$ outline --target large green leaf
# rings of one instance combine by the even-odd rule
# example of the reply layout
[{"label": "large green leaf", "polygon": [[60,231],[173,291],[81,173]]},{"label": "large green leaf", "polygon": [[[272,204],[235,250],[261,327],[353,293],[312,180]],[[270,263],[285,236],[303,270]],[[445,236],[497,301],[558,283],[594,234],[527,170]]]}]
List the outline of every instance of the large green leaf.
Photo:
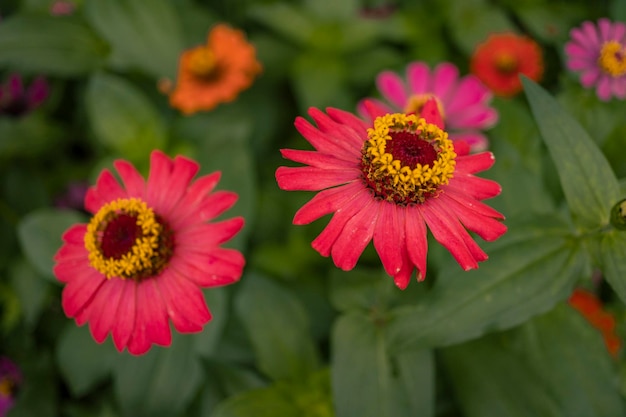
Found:
[{"label": "large green leaf", "polygon": [[465,415],[469,417],[529,417],[542,416],[600,417],[621,416],[624,412],[617,385],[617,378],[600,334],[581,318],[576,311],[564,304],[553,311],[527,323],[520,328],[503,334],[496,334],[465,344],[442,350],[443,364]]},{"label": "large green leaf", "polygon": [[24,216],[18,225],[17,229],[20,246],[27,259],[40,274],[54,282],[57,282],[52,271],[54,264],[53,258],[56,253],[62,244],[61,235],[71,226],[78,223],[84,222],[84,216],[75,211],[48,209],[39,209]]},{"label": "large green leaf", "polygon": [[608,223],[611,208],[619,199],[619,187],[618,182],[607,160],[594,142],[576,120],[563,110],[556,100],[538,85],[524,76],[521,76],[523,85],[534,116],[552,159],[555,163],[567,202],[576,222],[584,228],[596,228]]},{"label": "large green leaf", "polygon": [[201,370],[201,363],[194,351],[194,338],[174,333],[172,345],[167,348],[154,347],[145,355],[138,357],[126,354],[118,358],[114,367],[114,389],[116,397],[125,416],[132,417],[168,417],[180,415],[194,397],[202,382],[203,374]]},{"label": "large green leaf", "polygon": [[[434,412],[434,368],[432,352],[425,350],[416,350],[404,352],[390,359],[386,345],[384,321],[378,321],[361,312],[352,312],[340,317],[335,324],[332,334],[332,388],[337,417],[395,416],[400,417],[406,416],[425,417],[432,416]],[[393,369],[397,370],[394,377]]]},{"label": "large green leaf", "polygon": [[551,217],[538,218],[510,225],[509,232],[488,250],[490,260],[481,265],[478,270],[466,272],[454,265],[454,271],[449,268],[442,271],[431,292],[424,297],[414,306],[399,307],[392,312],[393,319],[389,326],[390,347],[400,350],[432,346],[443,346],[461,342],[496,330],[509,328],[523,322],[533,316],[547,311],[558,302],[568,297],[581,271],[588,263],[587,257],[578,250],[578,245],[570,238],[568,228],[556,218]]},{"label": "large green leaf", "polygon": [[45,298],[50,286],[48,282],[41,277],[32,265],[20,258],[11,268],[9,273],[12,286],[20,302],[20,310],[28,327],[33,328],[37,322],[44,304]]},{"label": "large green leaf", "polygon": [[[86,14],[91,23],[112,46],[112,64],[122,68],[138,69],[158,78],[165,77],[174,78],[177,68],[179,55],[182,51],[184,46],[181,24],[177,18],[177,14],[172,2],[165,0],[151,0],[148,5],[144,0],[108,0],[85,2]],[[205,39],[198,39],[197,43],[203,43]]]},{"label": "large green leaf", "polygon": [[250,9],[250,14],[252,18],[267,26],[277,33],[292,41],[302,45],[307,43],[315,30],[315,23],[307,14],[305,10],[289,4],[279,2],[271,4],[255,6]]},{"label": "large green leaf", "polygon": [[103,73],[99,73],[92,76],[89,82],[86,94],[87,110],[91,124],[98,140],[132,161],[141,161],[154,149],[164,147],[166,140],[166,131],[160,114],[144,93],[131,83],[118,76]]},{"label": "large green leaf", "polygon": [[17,363],[21,370],[23,377],[23,382],[19,388],[19,392],[14,406],[9,412],[7,417],[58,417],[59,387],[52,362],[50,352],[46,350],[40,349],[37,353],[31,352],[27,360]]},{"label": "large green leaf", "polygon": [[600,248],[599,252],[601,259],[602,268],[605,278],[624,303],[626,303],[626,231],[614,230],[605,234],[601,237]]},{"label": "large green leaf", "polygon": [[0,26],[0,66],[8,66],[31,73],[42,73],[61,76],[75,76],[87,73],[102,66],[105,57],[108,53],[108,46],[95,35],[91,29],[78,19],[72,18],[59,18],[42,15],[15,15],[4,20]]},{"label": "large green leaf", "polygon": [[211,288],[203,290],[206,302],[212,316],[210,323],[199,333],[191,336],[195,341],[195,350],[199,356],[211,357],[214,353],[217,346],[222,336],[229,314],[229,300],[227,292],[227,288]]},{"label": "large green leaf", "polygon": [[299,380],[308,375],[318,367],[319,358],[310,332],[309,321],[305,310],[300,301],[286,289],[266,278],[254,273],[249,273],[243,277],[235,302],[236,311],[246,329],[254,348],[259,369],[267,375],[276,380],[282,379]]},{"label": "large green leaf", "polygon": [[56,360],[60,370],[74,397],[80,397],[86,394],[110,375],[113,363],[120,354],[116,351],[109,339],[101,345],[94,341],[87,326],[79,327],[72,322],[68,324],[60,336],[58,341],[56,353]]}]

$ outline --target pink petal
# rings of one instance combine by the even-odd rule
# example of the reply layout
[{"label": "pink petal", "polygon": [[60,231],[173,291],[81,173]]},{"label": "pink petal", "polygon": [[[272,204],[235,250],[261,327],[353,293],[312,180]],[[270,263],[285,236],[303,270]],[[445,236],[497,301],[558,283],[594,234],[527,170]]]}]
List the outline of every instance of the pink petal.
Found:
[{"label": "pink petal", "polygon": [[460,202],[449,197],[448,194],[443,193],[438,197],[442,200],[442,204],[446,204],[448,209],[455,215],[467,229],[478,234],[482,238],[487,241],[494,241],[505,233],[507,228],[503,223],[490,217],[483,215],[474,211],[471,206],[461,204]]},{"label": "pink petal", "polygon": [[501,190],[501,186],[495,181],[470,175],[455,172],[455,176],[446,186],[442,186],[442,189],[450,188],[463,193],[477,200],[482,200],[494,197],[500,194]]},{"label": "pink petal", "polygon": [[85,244],[65,244],[59,249],[55,255],[54,259],[60,262],[65,262],[71,260],[80,260],[86,263],[88,262],[88,252],[84,245]]},{"label": "pink petal", "polygon": [[497,111],[489,107],[473,106],[465,109],[465,111],[457,113],[453,119],[448,117],[449,127],[451,129],[485,129],[493,125],[497,119],[498,115]]},{"label": "pink petal", "polygon": [[406,87],[403,80],[396,74],[390,71],[384,71],[376,77],[376,82],[378,89],[385,99],[391,103],[396,107],[401,109],[404,108],[408,100],[407,97]]},{"label": "pink petal", "polygon": [[585,36],[588,40],[595,50],[601,43],[597,33],[595,25],[590,21],[586,21],[582,23],[581,28]]},{"label": "pink petal", "polygon": [[95,294],[106,280],[104,276],[92,268],[83,268],[82,272],[76,273],[72,279],[68,281],[63,290],[62,297],[62,306],[66,316],[71,317],[75,316],[91,302]]},{"label": "pink petal", "polygon": [[593,59],[597,56],[597,51],[595,50],[586,49],[582,46],[578,44],[574,43],[568,43],[565,47],[565,52],[569,57],[570,61],[575,59],[579,59],[585,62],[589,65]]},{"label": "pink petal", "polygon": [[172,224],[177,223],[177,218],[182,219],[186,218],[196,212],[198,205],[205,201],[205,199],[217,185],[221,176],[221,172],[215,172],[213,173],[199,178],[189,186],[185,195],[180,200],[174,211],[170,214],[170,218],[168,219]]},{"label": "pink petal", "polygon": [[167,197],[161,201],[160,206],[155,206],[155,210],[159,212],[162,216],[168,216],[172,210],[184,195],[192,179],[197,173],[199,169],[199,165],[195,161],[179,156],[174,159],[174,165],[171,175],[163,187],[167,192],[163,194]]},{"label": "pink petal", "polygon": [[123,160],[115,160],[114,165],[122,180],[129,197],[136,197],[145,200],[145,182],[142,176],[130,162]]},{"label": "pink petal", "polygon": [[[395,285],[400,289],[403,290],[407,287],[413,274],[414,266],[410,261],[407,250],[406,245],[402,244],[401,250],[402,258],[402,267],[400,271],[393,277]],[[423,280],[423,276],[419,281]]]},{"label": "pink petal", "polygon": [[203,201],[195,207],[195,211],[182,214],[178,214],[175,216],[171,216],[170,224],[173,230],[182,230],[189,227],[193,227],[199,223],[214,219],[224,213],[234,205],[238,199],[238,194],[230,191],[220,190],[205,197]]},{"label": "pink petal", "polygon": [[279,187],[284,190],[290,190],[317,191],[323,189],[347,183],[356,179],[362,174],[358,166],[358,159],[355,158],[354,167],[348,167],[340,169],[323,169],[311,167],[279,167],[276,172],[276,179]]},{"label": "pink petal", "polygon": [[449,136],[452,141],[463,141],[470,146],[471,152],[476,153],[485,151],[489,146],[489,141],[485,135],[478,132],[474,132],[468,131],[466,132],[456,133],[450,132]]},{"label": "pink petal", "polygon": [[492,167],[495,162],[495,158],[492,152],[482,152],[481,153],[470,155],[457,157],[456,164],[455,173],[464,173],[471,174],[487,170]]},{"label": "pink petal", "polygon": [[309,114],[314,120],[320,131],[328,135],[339,145],[351,152],[358,152],[361,150],[364,140],[364,138],[348,126],[338,123],[326,114],[323,112],[315,108],[309,109]]},{"label": "pink petal", "polygon": [[601,42],[605,42],[611,40],[612,25],[610,21],[606,18],[602,18],[598,20],[598,25],[600,36],[600,40]]},{"label": "pink petal", "polygon": [[430,72],[429,67],[425,63],[421,62],[413,62],[407,66],[407,70],[406,70],[409,87],[412,94],[423,94],[431,91]]},{"label": "pink petal", "polygon": [[433,124],[440,128],[440,129],[444,129],[444,122],[438,107],[437,103],[434,98],[431,98],[426,101],[420,113],[420,117],[424,118],[427,123]]},{"label": "pink petal", "polygon": [[426,225],[423,218],[422,213],[421,206],[412,206],[404,208],[405,230],[408,254],[411,263],[415,265],[418,271],[418,281],[424,280],[427,272],[427,254],[428,250],[427,233]]},{"label": "pink petal", "polygon": [[177,331],[184,333],[198,332],[202,330],[203,326],[211,320],[211,316],[202,292],[198,287],[188,280],[173,272],[167,274],[163,274],[158,278],[156,283],[162,298],[164,302],[167,313]]},{"label": "pink petal", "polygon": [[182,277],[184,277],[202,287],[213,287],[231,284],[241,278],[243,268],[245,265],[245,260],[243,256],[239,251],[228,248],[215,248],[204,253],[192,252],[185,253],[184,256],[178,256],[171,259],[170,268]]},{"label": "pink petal", "polygon": [[624,77],[617,77],[612,79],[612,89],[613,93],[616,97],[620,99],[624,99],[626,96],[626,78]]},{"label": "pink petal", "polygon": [[356,132],[359,136],[363,138],[361,142],[364,142],[367,135],[367,128],[370,126],[363,120],[351,113],[340,109],[332,108],[328,108],[327,113],[332,119],[341,124],[345,125],[349,127]]},{"label": "pink petal", "polygon": [[89,319],[90,330],[93,337],[98,343],[102,343],[106,338],[108,334],[112,329],[117,318],[116,315],[123,288],[126,284],[124,280],[113,278],[105,281],[101,289],[97,292],[91,305],[91,313]]},{"label": "pink petal", "polygon": [[456,85],[458,78],[459,72],[456,66],[447,62],[438,64],[434,71],[434,82],[433,89],[434,95],[438,97],[442,102],[446,103],[450,100],[450,96]]},{"label": "pink petal", "polygon": [[323,153],[329,154],[341,159],[351,161],[355,158],[355,153],[349,145],[346,149],[346,144],[337,141],[331,136],[320,131],[305,119],[301,117],[297,117],[294,123],[295,127],[306,140],[317,150]]},{"label": "pink petal", "polygon": [[336,266],[346,271],[353,269],[364,249],[372,239],[378,216],[378,202],[370,198],[365,205],[361,206],[360,210],[349,219],[331,249],[331,254]]},{"label": "pink petal", "polygon": [[85,197],[85,206],[86,210],[94,214],[103,206],[111,201],[121,198],[128,198],[128,194],[119,184],[111,172],[107,169],[102,171],[97,180],[96,186],[89,188]]},{"label": "pink petal", "polygon": [[242,217],[236,217],[231,219],[213,223],[202,223],[187,229],[178,231],[176,235],[176,249],[184,251],[198,251],[202,252],[211,247],[217,246],[229,240],[239,232],[244,225],[244,221]]},{"label": "pink petal", "polygon": [[615,22],[613,23],[612,34],[610,35],[610,39],[615,40],[623,44],[625,39],[624,40],[624,36],[626,33],[626,26],[624,23],[620,22]]},{"label": "pink petal", "polygon": [[125,280],[123,286],[121,286],[119,303],[116,310],[115,315],[116,319],[113,325],[112,332],[112,337],[117,350],[121,352],[128,344],[135,327],[135,318],[137,307],[136,293],[137,283],[131,280]]},{"label": "pink petal", "polygon": [[369,121],[373,121],[374,119],[370,113],[369,106],[376,110],[377,115],[384,114],[389,114],[398,112],[403,110],[393,109],[391,107],[379,100],[371,98],[367,98],[360,101],[357,105],[357,111],[360,116]]},{"label": "pink petal", "polygon": [[580,80],[583,87],[588,88],[589,88],[593,86],[597,83],[600,78],[601,74],[600,70],[596,67],[594,67],[594,68],[581,74]]},{"label": "pink petal", "polygon": [[347,222],[358,212],[373,199],[372,192],[364,187],[357,193],[340,208],[335,213],[328,224],[324,229],[312,242],[312,247],[316,250],[323,256],[329,256],[331,252],[332,247],[344,228]]},{"label": "pink petal", "polygon": [[491,100],[492,94],[488,88],[484,86],[480,80],[473,75],[468,75],[461,79],[455,92],[454,96],[445,102],[445,107],[446,117],[453,119],[457,112],[461,112],[468,107],[476,105],[476,106],[487,107],[487,102]]},{"label": "pink petal", "polygon": [[397,204],[384,201],[377,203],[379,211],[377,215],[378,219],[373,236],[374,246],[381,260],[387,274],[391,276],[395,276],[402,270],[403,262],[401,251],[404,241],[404,225],[400,225],[398,212],[404,209],[398,209]]},{"label": "pink petal", "polygon": [[70,258],[58,261],[58,262],[53,268],[53,272],[56,277],[60,282],[67,283],[72,281],[75,277],[83,274],[88,268],[93,270],[89,263],[87,256],[81,258]]},{"label": "pink petal", "polygon": [[168,156],[158,150],[151,152],[149,177],[147,182],[146,201],[149,206],[154,208],[158,211],[166,202],[169,196],[169,182],[171,178],[171,174],[173,169],[173,163]]},{"label": "pink petal", "polygon": [[298,150],[288,149],[281,149],[280,151],[283,158],[296,162],[312,166],[318,168],[326,168],[330,169],[344,167],[346,164],[345,160],[338,159],[332,155],[322,153],[315,151]]},{"label": "pink petal", "polygon": [[71,244],[84,245],[84,237],[87,230],[87,224],[75,224],[66,230],[62,236],[63,241]]},{"label": "pink petal", "polygon": [[353,199],[358,192],[364,189],[363,183],[357,180],[341,186],[320,191],[308,202],[301,207],[296,213],[293,220],[293,224],[300,225],[308,224],[321,217],[336,211],[352,199]]},{"label": "pink petal", "polygon": [[499,212],[491,207],[485,204],[470,197],[464,192],[460,192],[451,188],[447,188],[445,192],[447,196],[455,200],[460,204],[466,207],[483,216],[491,217],[497,219],[504,219],[504,215]]},{"label": "pink petal", "polygon": [[153,343],[162,346],[170,346],[172,338],[168,322],[168,316],[166,307],[154,279],[146,279],[137,284],[136,302],[137,304],[137,313],[135,319],[135,327],[127,346],[129,353],[136,355],[140,355],[148,351]]},{"label": "pink petal", "polygon": [[570,31],[570,35],[572,39],[582,47],[587,50],[594,49],[598,46],[594,43],[593,39],[588,38],[582,30],[583,29],[575,28]]},{"label": "pink petal", "polygon": [[606,76],[601,76],[597,84],[596,91],[599,98],[604,101],[607,101],[611,99],[611,86],[610,77]]}]

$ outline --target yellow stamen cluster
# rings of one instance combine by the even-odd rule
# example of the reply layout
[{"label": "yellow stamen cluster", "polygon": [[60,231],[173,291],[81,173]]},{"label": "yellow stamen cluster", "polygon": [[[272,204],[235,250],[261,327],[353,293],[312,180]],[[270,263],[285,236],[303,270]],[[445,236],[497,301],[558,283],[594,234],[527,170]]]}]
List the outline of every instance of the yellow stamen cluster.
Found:
[{"label": "yellow stamen cluster", "polygon": [[216,65],[216,61],[214,53],[206,46],[196,47],[193,51],[192,49],[189,59],[189,63],[188,67],[191,72],[195,75],[201,77],[206,77],[211,75],[215,69]]},{"label": "yellow stamen cluster", "polygon": [[439,98],[432,94],[425,93],[427,94],[416,94],[412,95],[408,98],[407,103],[403,111],[404,113],[408,114],[415,113],[416,115],[420,115],[426,102],[430,99],[435,99],[440,115],[445,120],[444,108]]},{"label": "yellow stamen cluster", "polygon": [[[137,198],[117,199],[106,204],[95,214],[88,225],[84,240],[85,246],[89,253],[89,261],[92,266],[108,278],[114,277],[125,278],[135,278],[144,276],[148,272],[154,272],[163,266],[158,264],[160,256],[159,245],[163,226],[158,222],[152,209],[148,208],[145,202]],[[141,236],[136,239],[132,248],[118,259],[105,257],[101,249],[102,235],[108,224],[120,214],[124,214],[136,217],[136,225],[141,228]]]},{"label": "yellow stamen cluster", "polygon": [[515,55],[506,52],[502,52],[496,56],[495,61],[497,67],[501,72],[506,73],[511,73],[516,71],[518,66],[518,61]]},{"label": "yellow stamen cluster", "polygon": [[604,43],[600,52],[600,55],[598,59],[598,64],[604,72],[614,77],[618,77],[626,74],[626,47],[624,47],[617,41],[612,40]]},{"label": "yellow stamen cluster", "polygon": [[[366,181],[376,194],[390,201],[398,203],[422,203],[429,197],[435,195],[439,187],[448,183],[453,176],[456,162],[456,156],[452,142],[445,131],[417,116],[397,113],[389,114],[376,118],[373,128],[368,129],[368,139],[365,143],[363,150],[362,165]],[[426,141],[437,152],[437,159],[431,164],[423,165],[418,163],[414,166],[403,166],[401,161],[387,151],[387,143],[393,139],[390,134],[394,132],[407,132],[415,135],[415,140]]]}]

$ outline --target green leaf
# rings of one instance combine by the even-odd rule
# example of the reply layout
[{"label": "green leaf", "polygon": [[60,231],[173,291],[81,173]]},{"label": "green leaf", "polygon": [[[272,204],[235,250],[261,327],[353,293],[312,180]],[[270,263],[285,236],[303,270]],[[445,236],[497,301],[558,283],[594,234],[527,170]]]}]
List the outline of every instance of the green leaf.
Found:
[{"label": "green leaf", "polygon": [[250,8],[250,14],[253,19],[258,21],[290,41],[303,45],[307,43],[311,37],[315,29],[316,25],[307,13],[301,8],[288,4],[279,2]]},{"label": "green leaf", "polygon": [[300,110],[303,114],[310,107],[326,108],[325,107],[349,108],[353,102],[350,91],[345,87],[348,76],[348,69],[344,63],[332,54],[317,54],[303,54],[296,58],[292,68],[292,82]]},{"label": "green leaf", "polygon": [[102,345],[97,343],[91,335],[88,326],[78,327],[73,323],[69,323],[58,339],[56,354],[56,360],[60,370],[74,397],[80,397],[88,393],[110,375],[113,363],[120,355],[113,346],[110,340],[106,340]]},{"label": "green leaf", "polygon": [[576,222],[583,227],[592,228],[608,224],[611,207],[619,198],[619,186],[608,162],[597,146],[576,120],[563,110],[556,100],[538,85],[524,76],[520,76],[534,116],[552,159],[555,163],[567,202]]},{"label": "green leaf", "polygon": [[9,412],[7,417],[58,417],[59,387],[49,351],[40,349],[37,353],[31,352],[28,359],[17,363],[21,370],[23,375],[23,383],[19,388],[19,392],[14,406]]},{"label": "green leaf", "polygon": [[435,416],[435,365],[433,351],[429,350],[411,350],[396,355],[395,360],[395,368],[399,374],[398,378],[392,381],[392,401],[391,405],[392,411],[389,415],[401,417],[406,416],[426,417]]},{"label": "green leaf", "polygon": [[221,338],[228,318],[229,310],[229,300],[226,288],[211,288],[203,290],[206,302],[212,316],[210,323],[205,327],[203,331],[197,334],[190,336],[194,339],[195,349],[196,353],[201,356],[208,357],[213,355]]},{"label": "green leaf", "polygon": [[54,151],[60,137],[65,134],[58,124],[53,122],[40,112],[36,111],[16,119],[4,117],[0,118],[0,161],[23,156],[30,157],[42,157],[48,152]]},{"label": "green leaf", "polygon": [[600,248],[601,265],[604,276],[613,289],[619,296],[622,301],[626,304],[626,231],[620,231],[614,230],[605,234],[601,237]]},{"label": "green leaf", "polygon": [[375,326],[374,322],[363,313],[349,313],[340,317],[336,322],[332,332],[332,366],[331,370],[332,380],[332,389],[337,417],[377,417],[389,415],[390,399],[392,389],[390,372],[384,335],[382,328]]},{"label": "green leaf", "polygon": [[131,83],[117,76],[103,73],[99,73],[92,76],[89,82],[86,94],[86,102],[88,115],[94,131],[99,141],[134,162],[143,160],[154,149],[163,148],[166,141],[166,133],[162,118],[155,107],[145,95]]},{"label": "green leaf", "polygon": [[347,272],[336,269],[331,270],[330,281],[330,300],[334,307],[340,311],[345,312],[355,310],[371,310],[377,308],[381,309],[385,307],[396,290],[392,280],[389,279],[377,270],[368,270],[361,268]]},{"label": "green leaf", "polygon": [[258,274],[250,273],[243,277],[235,303],[236,311],[250,338],[256,354],[259,369],[268,376],[276,380],[280,379],[299,380],[308,375],[318,367],[319,358],[310,333],[309,322],[306,312],[300,301],[286,289]]},{"label": "green leaf", "polygon": [[215,411],[209,417],[302,417],[302,411],[297,408],[291,401],[290,397],[286,392],[270,387],[250,391],[234,396],[219,404]]},{"label": "green leaf", "polygon": [[23,217],[17,227],[18,237],[21,249],[28,260],[37,271],[38,273],[54,282],[57,282],[53,273],[53,268],[54,264],[53,257],[62,245],[62,234],[71,226],[85,221],[84,217],[77,212],[66,210],[57,210],[45,208],[34,211]]},{"label": "green leaf", "polygon": [[4,20],[0,26],[0,66],[8,66],[31,73],[41,73],[60,76],[75,76],[82,75],[101,67],[108,52],[108,47],[81,21],[75,18],[60,18],[42,15],[15,15]]},{"label": "green leaf", "polygon": [[153,347],[147,354],[138,357],[126,354],[119,358],[114,368],[114,389],[116,397],[125,416],[134,417],[168,417],[180,415],[194,397],[202,382],[201,364],[198,358],[194,353],[194,340],[190,337],[174,333],[172,345],[167,348]]},{"label": "green leaf", "polygon": [[37,322],[44,304],[46,294],[51,285],[39,275],[32,265],[21,259],[13,265],[9,272],[12,286],[20,301],[20,309],[24,317],[27,326],[33,328]]},{"label": "green leaf", "polygon": [[588,259],[571,240],[568,228],[556,218],[550,217],[539,218],[512,224],[507,234],[487,250],[491,259],[477,270],[465,272],[456,265],[441,272],[432,290],[412,306],[400,307],[392,311],[392,321],[389,326],[390,347],[399,350],[449,345],[471,339],[492,331],[504,329],[520,324],[535,315],[545,312],[558,302],[568,297],[579,274],[588,264]]},{"label": "green leaf", "polygon": [[[177,13],[172,2],[165,0],[151,0],[148,6],[144,0],[109,0],[105,1],[85,1],[85,9],[86,15],[90,22],[112,46],[112,62],[116,67],[142,70],[156,78],[166,77],[174,78],[176,74],[179,55],[182,51],[184,46],[181,23],[177,18]],[[198,43],[202,43],[205,39],[197,39]]]},{"label": "green leaf", "polygon": [[606,417],[623,415],[624,411],[617,385],[617,376],[599,332],[592,328],[576,311],[564,304],[549,313],[527,323],[513,331],[494,335],[465,344],[442,350],[443,364],[464,412],[469,417],[530,417],[539,416]]}]

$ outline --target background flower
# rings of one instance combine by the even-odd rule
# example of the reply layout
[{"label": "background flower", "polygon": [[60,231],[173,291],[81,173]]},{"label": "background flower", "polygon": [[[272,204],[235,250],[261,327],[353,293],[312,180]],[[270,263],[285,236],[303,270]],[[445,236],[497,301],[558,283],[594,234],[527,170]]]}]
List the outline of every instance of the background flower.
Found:
[{"label": "background flower", "polygon": [[[459,77],[459,69],[451,63],[446,62],[438,64],[432,71],[425,62],[411,62],[407,67],[405,79],[391,71],[384,71],[377,76],[376,83],[379,91],[385,99],[385,103],[377,102],[378,106],[384,107],[388,112],[400,112],[420,114],[421,110],[428,99],[434,98],[437,102],[452,141],[462,140],[466,141],[474,152],[485,150],[488,146],[488,141],[486,137],[481,131],[492,127],[498,120],[497,110],[489,105],[492,97],[490,92],[474,75]],[[359,104],[359,113],[364,117],[369,117],[365,108],[365,100],[373,100],[369,98],[362,100]]]},{"label": "background flower", "polygon": [[535,81],[539,81],[543,74],[543,58],[540,46],[532,39],[526,36],[513,33],[497,33],[491,35],[483,42],[477,46],[471,58],[470,66],[473,73],[497,95],[508,97],[518,94],[523,89],[518,74],[522,74]]},{"label": "background flower", "polygon": [[13,117],[19,117],[26,114],[40,106],[44,102],[48,96],[49,92],[47,83],[42,76],[35,78],[29,86],[25,88],[22,76],[16,73],[13,73],[8,76],[3,85],[0,85],[0,115],[4,114]]},{"label": "background flower", "polygon": [[221,103],[233,101],[241,91],[249,87],[262,68],[260,63],[255,59],[255,47],[247,42],[242,31],[231,28],[224,24],[217,24],[209,33],[206,45],[199,46],[186,51],[181,55],[178,74],[175,87],[170,96],[170,104],[187,115],[199,111],[208,111]]},{"label": "background flower", "polygon": [[0,356],[0,417],[6,416],[10,409],[14,407],[16,394],[22,383],[22,374],[16,364],[7,357],[3,356]]},{"label": "background flower", "polygon": [[571,30],[570,35],[571,39],[565,46],[565,51],[567,58],[567,66],[569,70],[580,73],[580,82],[586,88],[595,87],[597,95],[601,100],[608,100],[613,96],[622,99],[626,98],[626,25],[622,22],[611,22],[608,18],[598,19],[597,25],[590,21],[583,22],[581,26]]},{"label": "background flower", "polygon": [[224,191],[211,192],[217,184],[220,174],[216,173],[191,181],[200,167],[193,161],[182,157],[171,160],[160,151],[153,151],[151,159],[151,170],[147,183],[130,163],[119,159],[114,164],[123,181],[122,188],[108,170],[102,172],[95,187],[90,188],[85,198],[85,208],[95,215],[88,224],[80,224],[70,227],[63,236],[64,244],[55,256],[57,262],[54,271],[58,279],[65,284],[63,295],[63,308],[68,317],[74,318],[79,326],[88,322],[93,338],[101,344],[110,332],[118,350],[128,349],[131,354],[143,354],[154,344],[166,346],[171,344],[170,319],[178,332],[199,332],[211,317],[199,287],[213,287],[233,283],[240,278],[245,260],[237,250],[221,248],[221,244],[232,238],[244,226],[242,217],[207,223],[232,206],[236,200],[236,194]]},{"label": "background flower", "polygon": [[617,356],[622,344],[621,340],[616,333],[616,321],[614,316],[603,308],[602,304],[596,295],[589,291],[579,288],[574,290],[569,299],[569,304],[578,311],[596,328],[602,333],[607,349],[612,356]]}]

